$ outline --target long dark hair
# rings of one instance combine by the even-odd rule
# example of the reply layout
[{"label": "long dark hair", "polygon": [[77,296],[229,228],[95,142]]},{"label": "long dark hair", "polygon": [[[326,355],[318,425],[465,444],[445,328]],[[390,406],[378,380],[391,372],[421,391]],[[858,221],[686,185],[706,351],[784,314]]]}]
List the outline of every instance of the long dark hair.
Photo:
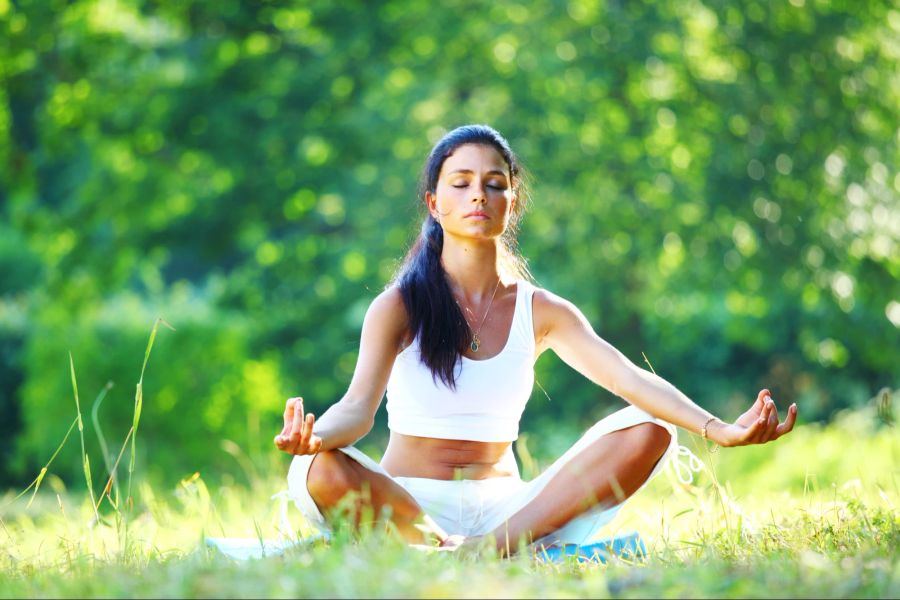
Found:
[{"label": "long dark hair", "polygon": [[[451,290],[441,259],[444,236],[442,226],[428,213],[423,221],[420,234],[411,247],[393,283],[399,285],[407,313],[410,331],[414,339],[418,339],[422,362],[430,369],[435,380],[439,379],[451,389],[455,389],[457,366],[465,349],[472,341],[472,332]],[[505,160],[509,169],[511,187],[518,197],[503,236],[499,257],[501,274],[518,279],[531,279],[525,260],[518,251],[516,233],[528,199],[523,170],[516,156],[503,136],[488,125],[465,125],[452,130],[436,143],[426,160],[419,183],[419,199],[424,206],[425,191],[435,193],[442,165],[461,145],[476,144],[494,147]]]}]

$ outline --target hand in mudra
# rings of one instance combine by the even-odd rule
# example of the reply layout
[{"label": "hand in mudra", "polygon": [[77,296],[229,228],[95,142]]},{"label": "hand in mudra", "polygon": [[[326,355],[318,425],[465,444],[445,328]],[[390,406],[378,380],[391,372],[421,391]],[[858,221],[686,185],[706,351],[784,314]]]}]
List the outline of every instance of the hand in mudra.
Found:
[{"label": "hand in mudra", "polygon": [[316,454],[320,450],[323,440],[312,432],[315,418],[311,412],[304,415],[302,398],[288,398],[284,415],[284,426],[282,432],[274,438],[275,445],[281,450],[291,454],[300,455]]},{"label": "hand in mudra", "polygon": [[795,423],[798,411],[796,403],[792,404],[788,409],[788,413],[784,422],[780,422],[776,406],[771,397],[769,390],[763,389],[759,393],[757,398],[751,408],[741,415],[733,424],[717,423],[715,427],[711,424],[708,430],[708,437],[721,446],[727,447],[766,443],[775,440],[791,431]]}]

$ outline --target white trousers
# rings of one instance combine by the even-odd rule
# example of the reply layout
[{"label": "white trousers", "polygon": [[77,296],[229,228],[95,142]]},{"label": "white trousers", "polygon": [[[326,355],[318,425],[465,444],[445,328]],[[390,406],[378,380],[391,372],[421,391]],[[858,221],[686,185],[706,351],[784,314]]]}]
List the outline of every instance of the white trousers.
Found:
[{"label": "white trousers", "polygon": [[[676,428],[670,424],[655,418],[634,406],[629,406],[610,415],[595,424],[561,457],[536,478],[527,482],[516,476],[499,477],[476,480],[444,480],[391,476],[377,463],[353,446],[338,449],[365,467],[391,479],[406,490],[426,513],[450,535],[476,536],[486,534],[496,529],[530,502],[568,462],[603,435],[647,422],[658,424],[671,433],[671,440],[665,453],[655,466],[642,487],[662,469],[678,448]],[[554,543],[567,544],[586,544],[597,536],[601,529],[611,521],[621,507],[621,503],[611,507],[599,505],[587,511],[538,541],[548,546]],[[306,455],[293,458],[288,475],[288,493],[309,522],[321,530],[330,531],[327,522],[310,495],[306,483],[313,456]]]}]

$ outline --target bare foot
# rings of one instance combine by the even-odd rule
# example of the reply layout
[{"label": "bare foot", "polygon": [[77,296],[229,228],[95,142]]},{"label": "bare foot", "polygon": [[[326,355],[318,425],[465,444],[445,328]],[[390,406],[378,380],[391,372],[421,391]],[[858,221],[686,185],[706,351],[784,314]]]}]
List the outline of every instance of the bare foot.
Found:
[{"label": "bare foot", "polygon": [[484,536],[477,536],[467,537],[460,535],[448,535],[436,546],[432,546],[420,544],[412,544],[411,547],[420,550],[430,552],[454,552],[466,556],[475,555],[479,555],[489,547],[485,542]]}]

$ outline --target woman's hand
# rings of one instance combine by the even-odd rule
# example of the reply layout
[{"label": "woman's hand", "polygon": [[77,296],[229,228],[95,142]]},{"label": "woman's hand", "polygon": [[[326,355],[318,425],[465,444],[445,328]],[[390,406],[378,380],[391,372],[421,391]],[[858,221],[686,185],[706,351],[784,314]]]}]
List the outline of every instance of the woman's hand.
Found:
[{"label": "woman's hand", "polygon": [[296,455],[303,455],[316,454],[322,446],[322,439],[313,433],[315,418],[311,412],[304,415],[302,398],[288,398],[284,415],[284,426],[282,432],[274,438],[275,445],[282,451]]},{"label": "woman's hand", "polygon": [[732,424],[720,422],[712,422],[707,429],[709,439],[721,446],[727,447],[766,443],[775,440],[791,431],[795,423],[798,411],[796,403],[792,404],[788,409],[788,414],[784,422],[780,423],[778,413],[774,402],[771,398],[769,390],[763,389],[759,393],[755,403]]}]

